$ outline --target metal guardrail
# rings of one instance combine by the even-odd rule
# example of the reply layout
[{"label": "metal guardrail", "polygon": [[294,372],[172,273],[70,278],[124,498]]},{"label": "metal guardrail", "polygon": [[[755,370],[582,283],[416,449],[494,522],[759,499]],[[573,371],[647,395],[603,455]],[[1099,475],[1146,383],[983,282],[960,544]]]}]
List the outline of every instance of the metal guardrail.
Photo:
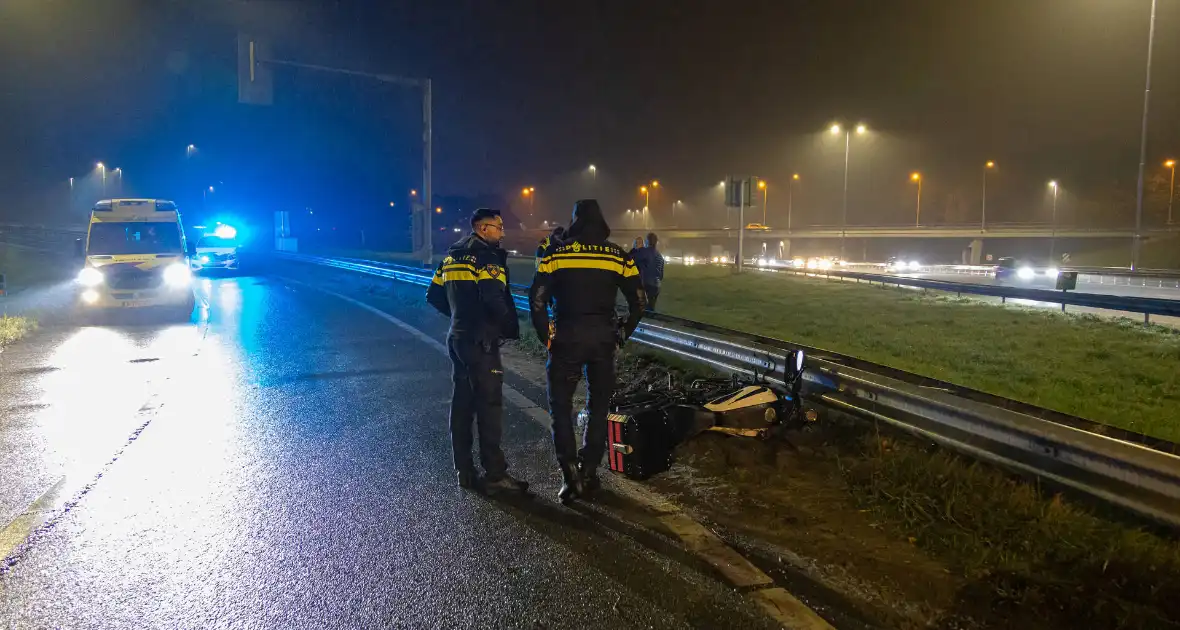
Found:
[{"label": "metal guardrail", "polygon": [[[1150,439],[1063,414],[944,383],[826,351],[661,314],[649,314],[632,339],[641,344],[727,371],[761,374],[781,382],[787,350],[802,349],[807,353],[806,394],[809,399],[860,417],[880,421],[970,457],[1035,476],[1168,525],[1180,528],[1180,445]],[[430,283],[430,271],[388,263],[275,252],[275,256],[292,261],[335,268],[424,286]],[[526,308],[519,284],[513,286],[518,309]]]},{"label": "metal guardrail", "polygon": [[934,290],[951,293],[998,297],[1004,299],[1019,299],[1056,304],[1093,308],[1132,313],[1144,314],[1144,323],[1149,323],[1151,315],[1180,317],[1180,300],[1132,296],[1125,296],[1080,292],[1069,292],[1044,289],[964,283],[872,273],[832,270],[784,268],[772,269],[777,272],[816,277],[846,279]]}]

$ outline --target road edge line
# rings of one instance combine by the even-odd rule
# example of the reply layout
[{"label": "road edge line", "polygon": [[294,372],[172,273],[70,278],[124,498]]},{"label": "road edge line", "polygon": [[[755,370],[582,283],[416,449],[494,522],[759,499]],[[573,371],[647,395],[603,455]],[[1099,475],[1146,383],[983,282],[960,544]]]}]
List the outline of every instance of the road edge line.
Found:
[{"label": "road edge line", "polygon": [[26,541],[31,534],[48,520],[56,505],[58,496],[65,484],[67,478],[63,475],[48,489],[36,499],[23,511],[15,516],[0,532],[0,559],[8,558],[12,553]]},{"label": "road edge line", "polygon": [[[716,570],[725,581],[741,591],[775,621],[792,630],[835,630],[832,626],[812,609],[774,582],[772,578],[748,560],[711,530],[690,516],[677,505],[633,481],[610,476],[604,478],[605,485],[617,487],[624,490],[624,494],[651,510],[661,524],[681,542],[690,553]],[[393,324],[445,355],[447,351],[445,346],[425,333],[393,315],[381,309],[346,295],[305,282],[280,275],[283,280],[330,295],[369,312]],[[549,424],[549,414],[530,398],[508,384],[503,384],[504,397],[532,420],[546,428]]]}]

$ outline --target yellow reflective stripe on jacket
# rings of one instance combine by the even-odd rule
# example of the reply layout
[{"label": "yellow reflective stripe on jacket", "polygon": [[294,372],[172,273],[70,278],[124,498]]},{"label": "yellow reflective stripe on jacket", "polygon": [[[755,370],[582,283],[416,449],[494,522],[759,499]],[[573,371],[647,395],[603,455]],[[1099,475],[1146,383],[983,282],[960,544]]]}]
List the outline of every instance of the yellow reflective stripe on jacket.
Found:
[{"label": "yellow reflective stripe on jacket", "polygon": [[477,276],[478,280],[496,280],[506,285],[505,273],[498,266],[493,270],[489,267],[479,269]]},{"label": "yellow reflective stripe on jacket", "polygon": [[441,269],[443,282],[460,281],[476,281],[476,271],[474,265],[468,263],[464,263],[451,261],[445,261]]},{"label": "yellow reflective stripe on jacket", "polygon": [[441,270],[435,272],[432,279],[432,284],[439,285],[444,285],[443,274]]},{"label": "yellow reflective stripe on jacket", "polygon": [[622,275],[626,278],[638,276],[639,274],[636,264],[633,260],[629,260],[624,267]]},{"label": "yellow reflective stripe on jacket", "polygon": [[620,260],[596,259],[581,258],[546,258],[539,267],[537,271],[545,273],[553,273],[560,269],[595,269],[615,272],[626,277],[639,274],[633,266],[629,268]]},{"label": "yellow reflective stripe on jacket", "polygon": [[443,275],[443,282],[464,281],[469,281],[473,282],[477,281],[477,275],[470,270],[466,269],[458,269],[450,271],[444,270]]}]

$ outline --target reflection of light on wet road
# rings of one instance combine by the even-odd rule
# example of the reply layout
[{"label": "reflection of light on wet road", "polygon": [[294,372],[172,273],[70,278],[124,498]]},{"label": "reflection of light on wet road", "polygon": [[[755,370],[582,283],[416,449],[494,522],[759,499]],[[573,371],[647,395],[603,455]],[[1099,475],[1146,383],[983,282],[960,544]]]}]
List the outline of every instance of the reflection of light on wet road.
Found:
[{"label": "reflection of light on wet road", "polygon": [[98,466],[126,441],[130,432],[148,417],[150,407],[159,404],[157,393],[164,382],[183,364],[191,360],[201,341],[201,328],[191,325],[179,325],[157,330],[127,329],[92,327],[77,330],[50,355],[47,366],[52,369],[41,377],[38,386],[45,409],[37,414],[34,421],[49,448],[48,458],[70,479],[78,483],[94,474]]}]

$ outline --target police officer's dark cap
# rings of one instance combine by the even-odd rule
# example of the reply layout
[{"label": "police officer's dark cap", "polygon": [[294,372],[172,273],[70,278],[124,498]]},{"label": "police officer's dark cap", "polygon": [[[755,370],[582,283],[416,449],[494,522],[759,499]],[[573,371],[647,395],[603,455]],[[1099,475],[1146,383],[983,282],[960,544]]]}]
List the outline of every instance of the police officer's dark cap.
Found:
[{"label": "police officer's dark cap", "polygon": [[478,208],[473,214],[471,218],[471,224],[473,228],[480,222],[484,220],[496,218],[501,216],[501,211],[497,209],[483,208]]}]

